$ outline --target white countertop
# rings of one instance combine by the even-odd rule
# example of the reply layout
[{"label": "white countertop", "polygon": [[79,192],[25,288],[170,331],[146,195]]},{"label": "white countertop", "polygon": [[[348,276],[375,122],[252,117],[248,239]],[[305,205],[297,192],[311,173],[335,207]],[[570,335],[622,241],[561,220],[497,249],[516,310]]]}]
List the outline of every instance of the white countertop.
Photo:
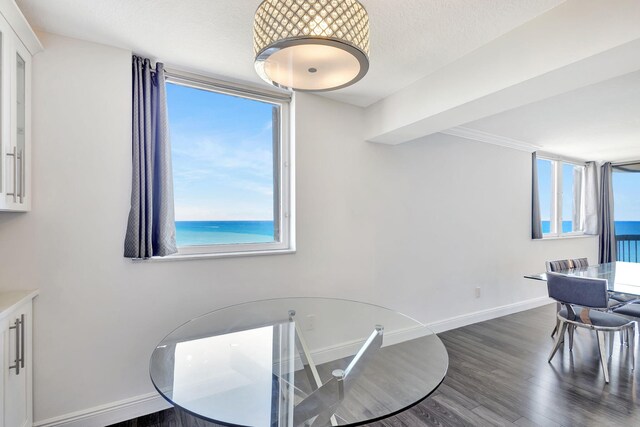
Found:
[{"label": "white countertop", "polygon": [[20,305],[24,302],[37,296],[39,292],[38,290],[23,290],[21,291],[0,291],[0,319],[2,318],[10,312],[16,307]]}]

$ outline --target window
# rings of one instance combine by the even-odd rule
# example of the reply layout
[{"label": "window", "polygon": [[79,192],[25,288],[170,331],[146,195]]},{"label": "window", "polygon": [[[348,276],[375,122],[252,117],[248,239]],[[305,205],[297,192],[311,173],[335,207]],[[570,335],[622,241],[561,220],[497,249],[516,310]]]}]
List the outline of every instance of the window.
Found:
[{"label": "window", "polygon": [[538,157],[537,161],[538,175],[538,186],[542,226],[542,230],[545,237],[554,237],[583,234],[585,225],[584,184],[585,165]]},{"label": "window", "polygon": [[626,163],[613,166],[613,178],[615,230],[617,246],[617,261],[640,262],[640,197],[638,197],[640,186],[640,162],[636,163]]},{"label": "window", "polygon": [[289,147],[289,99],[218,85],[212,82],[171,75],[167,82],[167,98],[172,154],[176,224],[176,237],[179,255],[252,253],[292,250],[289,180],[290,176]]}]

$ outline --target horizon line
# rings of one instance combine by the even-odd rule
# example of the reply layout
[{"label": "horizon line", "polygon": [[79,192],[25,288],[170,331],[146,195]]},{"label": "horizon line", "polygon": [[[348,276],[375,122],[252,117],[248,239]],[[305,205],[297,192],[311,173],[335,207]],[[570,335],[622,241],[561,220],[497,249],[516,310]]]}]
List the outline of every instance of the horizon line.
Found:
[{"label": "horizon line", "polygon": [[175,219],[175,222],[251,222],[273,222],[273,219],[205,219],[207,220],[199,219]]}]

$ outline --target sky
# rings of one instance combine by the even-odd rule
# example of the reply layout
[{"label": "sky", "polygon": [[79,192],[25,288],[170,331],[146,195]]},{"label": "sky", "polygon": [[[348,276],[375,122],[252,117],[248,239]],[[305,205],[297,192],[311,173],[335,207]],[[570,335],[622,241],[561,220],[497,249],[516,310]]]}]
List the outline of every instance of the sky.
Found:
[{"label": "sky", "polygon": [[635,173],[613,172],[614,203],[614,215],[616,221],[640,221],[640,173]]},{"label": "sky", "polygon": [[178,221],[269,220],[273,220],[273,185],[272,104],[167,83],[167,91],[174,185],[175,214]]},{"label": "sky", "polygon": [[[640,221],[640,173],[626,173],[614,172],[613,176],[614,198],[614,215],[616,221]],[[538,165],[539,197],[540,197],[541,217],[543,221],[549,221],[551,214],[551,196],[552,192],[551,181],[551,162],[539,158]],[[571,195],[573,182],[566,177],[571,175],[572,166],[568,165],[563,165],[563,192]],[[564,197],[563,204],[563,221],[571,220],[572,201],[571,197]]]},{"label": "sky", "polygon": [[[552,169],[550,161],[543,159],[538,159],[539,192],[541,216],[542,221],[550,221],[551,217],[552,197],[553,192],[552,181]],[[569,225],[566,221],[573,221],[573,188],[574,180],[573,173],[574,166],[570,164],[562,164],[563,184],[563,198],[562,202],[563,232],[572,231],[573,225]]]},{"label": "sky", "polygon": [[[167,83],[167,90],[173,170],[176,221],[273,220],[273,176],[272,113],[273,105],[257,101]],[[640,173],[613,173],[615,221],[640,221]],[[538,163],[539,191],[542,221],[549,221],[551,216],[551,162],[539,158]],[[563,165],[563,192],[569,197],[563,197],[563,221],[572,220],[572,165]]]},{"label": "sky", "polygon": [[550,221],[551,217],[551,205],[552,201],[551,196],[553,193],[551,175],[551,162],[539,158],[537,163],[538,167],[538,188],[540,205],[541,217],[542,221]]}]

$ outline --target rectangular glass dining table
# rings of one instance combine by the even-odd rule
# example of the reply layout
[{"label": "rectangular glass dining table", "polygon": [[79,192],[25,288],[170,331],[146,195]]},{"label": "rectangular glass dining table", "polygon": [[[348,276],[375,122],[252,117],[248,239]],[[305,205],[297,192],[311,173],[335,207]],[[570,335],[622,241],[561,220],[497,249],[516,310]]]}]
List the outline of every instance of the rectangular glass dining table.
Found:
[{"label": "rectangular glass dining table", "polygon": [[[565,274],[573,276],[607,279],[608,283],[608,290],[612,292],[617,293],[640,297],[640,263],[618,262],[606,263],[585,267],[557,271],[557,273]],[[530,279],[545,281],[547,280],[546,273],[526,275],[524,277]]]}]

